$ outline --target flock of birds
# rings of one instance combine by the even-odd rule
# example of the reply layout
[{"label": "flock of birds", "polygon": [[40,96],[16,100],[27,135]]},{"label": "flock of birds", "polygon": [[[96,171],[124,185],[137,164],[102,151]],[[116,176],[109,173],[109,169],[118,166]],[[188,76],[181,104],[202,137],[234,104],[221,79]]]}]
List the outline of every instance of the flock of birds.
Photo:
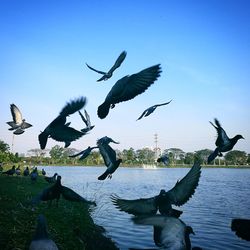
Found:
[{"label": "flock of birds", "polygon": [[[193,166],[189,171],[181,180],[177,182],[173,188],[167,191],[162,189],[156,196],[148,198],[140,198],[133,200],[127,200],[111,194],[111,200],[118,209],[127,213],[134,215],[132,219],[135,224],[144,225],[152,225],[154,228],[154,243],[162,249],[201,249],[197,247],[191,248],[191,244],[189,236],[193,231],[192,227],[188,226],[179,218],[182,212],[171,207],[172,205],[181,206],[187,202],[195,192],[198,185],[201,174],[201,166],[195,162]],[[94,128],[90,121],[90,117],[85,109],[83,115],[80,110],[85,107],[87,100],[85,96],[66,103],[57,117],[39,134],[38,138],[41,149],[45,149],[49,137],[65,144],[65,148],[69,146],[72,142],[80,138],[85,135]],[[160,63],[134,74],[125,76],[116,82],[107,95],[104,101],[97,109],[97,114],[100,119],[106,118],[111,110],[119,103],[130,100],[143,93],[159,78],[161,71]],[[50,207],[52,200],[56,200],[57,205],[61,196],[65,199],[71,201],[83,202],[87,204],[96,206],[96,202],[86,200],[71,189],[61,184],[62,177],[55,173],[53,176],[44,178],[52,185],[41,191],[42,192],[32,199],[32,204],[36,205],[43,201],[48,201]],[[93,149],[98,149],[102,157],[107,168],[104,173],[99,176],[97,180],[111,179],[113,174],[119,166],[123,159],[117,158],[115,150],[110,145],[110,143],[120,143],[107,136],[105,136],[97,140],[96,146],[90,146],[82,151],[69,157],[76,157],[80,156],[81,160],[89,156]],[[217,132],[216,148],[208,158],[207,162],[210,163],[218,156],[222,156],[222,152],[227,152],[232,149],[239,139],[243,139],[243,135],[237,135],[233,138],[229,138],[217,119],[215,119],[215,124],[211,123]],[[39,215],[38,220],[37,229],[30,246],[32,250],[38,249],[42,245],[46,249],[58,249],[56,245],[48,236],[45,216]],[[23,119],[20,111],[15,104],[11,104],[10,107],[13,120],[7,123],[15,135],[20,135],[28,128],[32,126]],[[120,67],[126,56],[126,52],[124,50],[119,56],[114,64],[108,72],[97,70],[87,64],[88,68],[102,75],[97,81],[105,81],[111,78],[115,70]],[[249,240],[249,227],[250,221],[237,219],[232,222],[232,230],[236,230],[236,234],[245,239]],[[69,125],[72,123],[67,122],[67,117],[77,112],[87,127],[77,130]],[[143,111],[137,120],[139,120],[152,114],[160,106],[168,105],[172,100],[152,106]],[[27,166],[23,174],[30,177],[34,182],[39,174],[36,167],[30,174]],[[167,155],[163,155],[156,160],[167,165],[168,159]],[[13,168],[2,173],[12,175],[17,172],[14,165]],[[245,232],[248,225],[248,236],[242,236],[241,229]],[[43,169],[43,174],[46,174]]]}]

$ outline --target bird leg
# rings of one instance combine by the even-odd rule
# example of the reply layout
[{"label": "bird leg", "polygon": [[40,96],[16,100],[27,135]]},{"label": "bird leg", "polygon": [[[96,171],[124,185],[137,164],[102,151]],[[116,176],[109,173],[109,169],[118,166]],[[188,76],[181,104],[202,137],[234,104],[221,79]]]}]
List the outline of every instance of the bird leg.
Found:
[{"label": "bird leg", "polygon": [[110,108],[113,109],[115,106],[115,104],[111,104]]},{"label": "bird leg", "polygon": [[108,177],[110,179],[112,179],[112,174],[109,174]]}]

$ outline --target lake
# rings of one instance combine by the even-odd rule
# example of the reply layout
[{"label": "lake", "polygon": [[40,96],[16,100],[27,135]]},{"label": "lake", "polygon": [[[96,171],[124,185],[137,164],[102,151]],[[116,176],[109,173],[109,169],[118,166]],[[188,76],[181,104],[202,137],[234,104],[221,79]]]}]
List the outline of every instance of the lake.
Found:
[{"label": "lake", "polygon": [[[158,194],[161,189],[169,190],[175,185],[176,181],[184,177],[190,168],[175,168],[153,169],[131,168],[120,167],[113,175],[112,180],[108,179],[104,181],[98,181],[97,177],[105,171],[106,167],[42,167],[47,171],[47,176],[51,176],[56,172],[62,176],[62,184],[71,188],[85,198],[96,201],[97,205],[96,209],[92,212],[92,216],[96,224],[103,226],[107,231],[107,235],[113,239],[113,240],[120,249],[127,249],[131,248],[144,249],[157,248],[154,243],[153,238],[153,230],[151,226],[139,226],[132,223],[130,215],[115,208],[110,199],[110,194],[116,194],[122,198],[127,199],[149,198]],[[191,199],[184,205],[176,209],[184,211],[180,218],[188,225],[191,225],[196,235],[191,235],[192,246],[198,246],[204,249],[222,250],[229,249],[250,249],[250,243],[237,237],[230,228],[232,218],[246,218],[250,219],[250,169],[203,168],[202,171],[200,181],[195,193]]]}]

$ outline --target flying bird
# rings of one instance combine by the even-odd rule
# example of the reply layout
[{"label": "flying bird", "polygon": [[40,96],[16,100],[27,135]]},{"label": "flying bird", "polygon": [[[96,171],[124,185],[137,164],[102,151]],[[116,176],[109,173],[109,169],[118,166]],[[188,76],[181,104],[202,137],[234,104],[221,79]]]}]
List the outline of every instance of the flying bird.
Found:
[{"label": "flying bird", "polygon": [[24,121],[26,120],[22,118],[22,114],[18,107],[14,104],[11,104],[10,107],[11,112],[13,120],[14,121],[10,121],[6,123],[10,126],[12,127],[8,129],[11,130],[16,130],[13,133],[17,135],[24,133],[24,129],[26,129],[32,126],[32,125]]},{"label": "flying bird", "polygon": [[96,148],[98,148],[97,146],[93,147],[90,147],[89,145],[89,147],[82,151],[76,154],[68,156],[71,157],[76,157],[81,155],[81,158],[80,156],[79,160],[83,160],[90,155],[91,151]]},{"label": "flying bird", "polygon": [[71,127],[69,127],[70,123],[66,123],[67,116],[68,116],[78,111],[84,107],[86,103],[86,99],[85,97],[81,97],[81,98],[71,101],[65,105],[58,116],[46,127],[44,131],[40,133],[38,137],[39,139],[40,147],[41,149],[45,149],[47,142],[48,138],[50,137],[55,140],[60,142],[64,142],[65,144],[65,148],[69,146],[71,142],[76,140],[86,134],[82,132],[75,129]]},{"label": "flying bird", "polygon": [[113,139],[107,136],[105,136],[97,140],[97,145],[104,144],[108,144],[112,142],[113,143],[118,144],[120,143],[113,140]]},{"label": "flying bird", "polygon": [[139,118],[136,120],[140,120],[142,117],[146,117],[153,113],[157,107],[169,104],[172,100],[168,101],[170,102],[166,102],[161,104],[157,104],[152,106],[148,108],[144,111],[143,112]]},{"label": "flying bird", "polygon": [[179,250],[191,250],[191,243],[189,235],[194,233],[192,227],[188,226],[181,220],[177,218],[169,216],[157,215],[151,216],[133,217],[132,220],[135,224],[142,225],[151,225],[160,228],[158,236],[154,235],[154,239],[157,246],[160,246],[160,249],[165,249],[172,250],[170,249]]},{"label": "flying bird", "polygon": [[58,248],[54,241],[50,239],[48,234],[47,227],[47,223],[45,217],[45,216],[40,214],[38,217],[37,221],[37,225],[35,233],[32,239],[31,243],[29,247],[29,250],[40,250],[45,249],[54,250],[58,250]]},{"label": "flying bird", "polygon": [[85,124],[86,126],[86,128],[80,130],[84,133],[86,133],[93,129],[93,128],[96,126],[92,125],[91,126],[90,117],[86,110],[84,110],[85,116],[79,111],[78,112],[81,118]]},{"label": "flying bird", "polygon": [[[103,180],[107,178],[108,176],[111,180],[112,176],[112,175],[119,166],[122,161],[122,159],[116,159],[116,153],[109,145],[109,141],[103,141],[98,140],[97,143],[101,156],[102,155],[104,162],[107,167],[106,171],[101,175],[98,178],[98,180]],[[111,138],[110,139],[113,141]],[[108,136],[107,138],[109,138]]]},{"label": "flying bird", "polygon": [[215,117],[214,122],[215,120],[215,125],[211,122],[210,122],[212,126],[216,129],[217,133],[217,138],[215,144],[217,146],[215,150],[209,155],[208,160],[208,164],[212,162],[217,156],[223,156],[222,153],[223,152],[227,152],[233,149],[233,148],[239,139],[243,139],[245,138],[241,135],[237,135],[232,138],[229,138],[226,133],[224,129],[221,126],[218,120]]},{"label": "flying bird", "polygon": [[186,176],[176,183],[174,187],[166,192],[163,188],[159,194],[153,197],[140,199],[130,200],[122,199],[116,195],[111,195],[111,199],[114,205],[120,210],[136,216],[145,215],[152,215],[156,214],[159,209],[160,214],[170,216],[179,217],[182,212],[172,208],[172,205],[181,206],[187,202],[192,196],[195,192],[195,190],[198,185],[201,172],[201,166],[196,162],[186,175]]},{"label": "flying bird", "polygon": [[107,72],[100,71],[93,68],[86,63],[87,67],[92,70],[98,73],[104,75],[99,79],[97,80],[98,82],[103,80],[105,81],[112,77],[114,71],[121,65],[125,58],[127,53],[125,52],[127,51],[123,51],[119,56],[116,61],[115,63],[109,71]]},{"label": "flying bird", "polygon": [[237,236],[245,240],[250,241],[250,220],[248,219],[232,219],[231,226],[231,230],[234,231]]},{"label": "flying bird", "polygon": [[143,93],[147,88],[155,82],[160,75],[161,71],[160,64],[147,68],[137,73],[132,75],[128,75],[122,78],[116,82],[107,95],[104,102],[98,107],[97,113],[99,118],[104,119],[108,114],[110,108],[114,108],[116,104],[125,101],[131,100],[138,95]]},{"label": "flying bird", "polygon": [[169,163],[169,158],[167,154],[165,154],[163,155],[157,159],[157,162],[160,163],[162,162],[164,165],[168,165]]}]

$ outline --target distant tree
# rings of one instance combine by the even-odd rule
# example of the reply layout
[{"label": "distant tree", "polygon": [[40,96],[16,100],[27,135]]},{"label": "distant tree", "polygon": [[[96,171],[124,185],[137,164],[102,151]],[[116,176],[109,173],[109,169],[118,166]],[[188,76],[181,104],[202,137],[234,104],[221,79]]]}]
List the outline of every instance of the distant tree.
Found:
[{"label": "distant tree", "polygon": [[239,165],[243,165],[247,164],[248,157],[246,152],[245,151],[233,150],[226,153],[226,155],[224,157],[227,164]]},{"label": "distant tree", "polygon": [[194,160],[200,163],[201,164],[206,165],[207,163],[208,156],[213,152],[213,150],[207,149],[203,149],[201,150],[195,151]]},{"label": "distant tree", "polygon": [[193,164],[194,162],[195,154],[191,152],[187,152],[189,153],[186,153],[184,160],[184,163],[187,164]]},{"label": "distant tree", "polygon": [[135,161],[136,161],[136,155],[135,151],[132,147],[127,150],[128,149],[124,149],[122,152],[122,158],[124,163],[131,164]]},{"label": "distant tree", "polygon": [[149,164],[150,164],[154,163],[155,159],[155,152],[152,150],[148,148],[142,148],[144,149],[140,149],[136,151],[136,155],[134,159],[134,163]]},{"label": "distant tree", "polygon": [[9,152],[10,148],[8,144],[1,140],[0,141],[0,152],[6,153]]},{"label": "distant tree", "polygon": [[248,157],[247,160],[247,164],[250,165],[250,154],[248,154],[247,157]]},{"label": "distant tree", "polygon": [[28,150],[28,154],[32,156],[41,157],[45,156],[46,152],[48,152],[48,150],[43,150],[39,148],[34,148],[36,149],[32,149]]},{"label": "distant tree", "polygon": [[60,161],[63,156],[64,150],[65,149],[59,146],[60,145],[57,145],[53,146],[49,152],[50,157],[51,155],[52,161],[53,163],[58,162]]},{"label": "distant tree", "polygon": [[165,150],[164,149],[164,154],[168,154],[168,155],[170,159],[170,164],[174,164],[174,165],[178,163],[181,164],[184,162],[185,153],[182,149],[176,148],[170,148]]}]

